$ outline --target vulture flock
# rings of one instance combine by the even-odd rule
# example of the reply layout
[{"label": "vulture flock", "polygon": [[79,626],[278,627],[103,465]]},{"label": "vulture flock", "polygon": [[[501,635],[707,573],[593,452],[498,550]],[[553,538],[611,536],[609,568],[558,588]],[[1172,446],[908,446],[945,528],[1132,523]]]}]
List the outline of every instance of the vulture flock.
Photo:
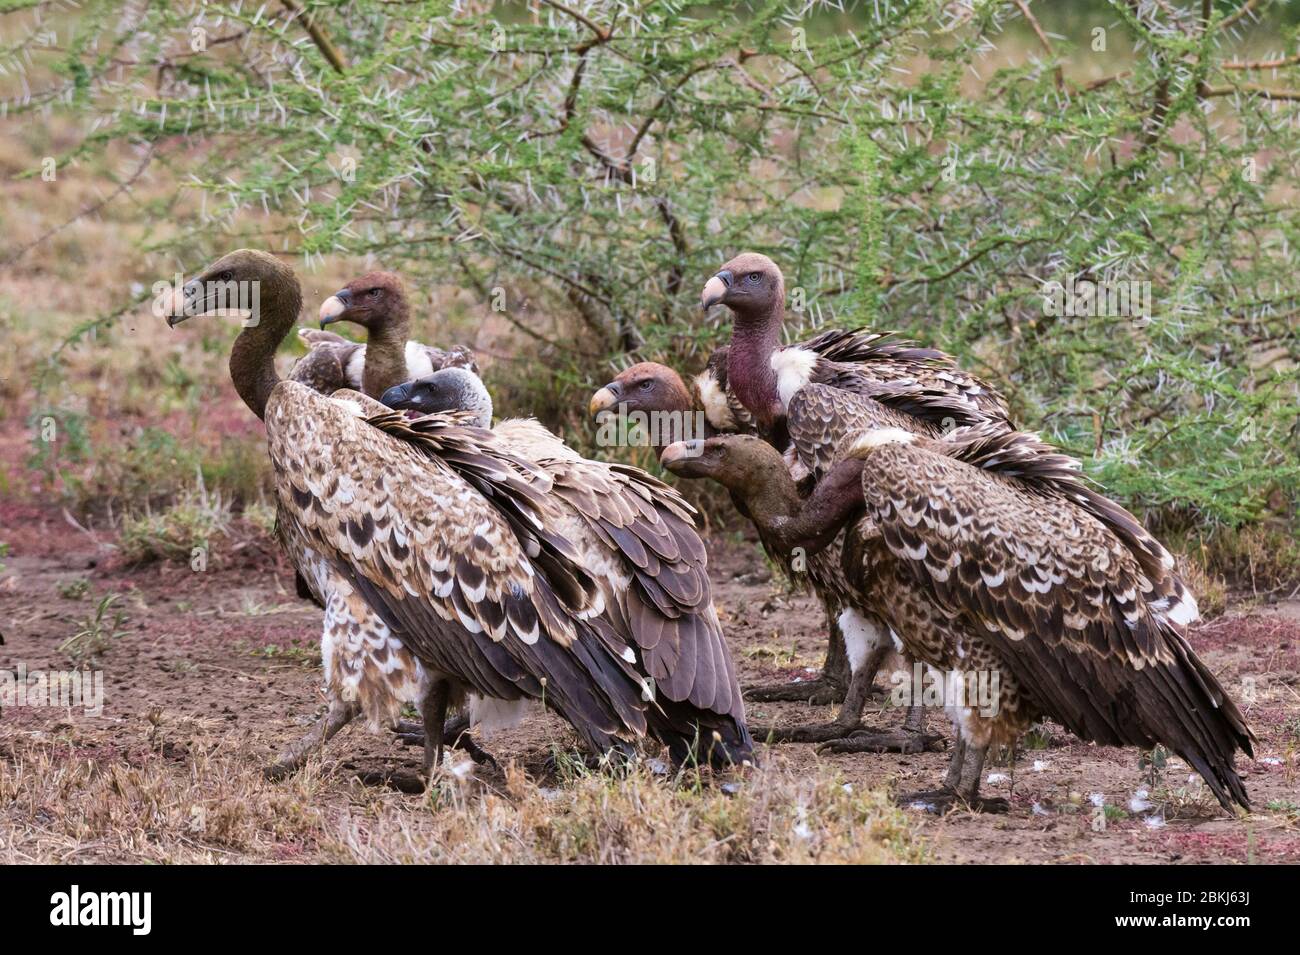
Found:
[{"label": "vulture flock", "polygon": [[[781,271],[767,256],[745,252],[706,281],[701,306],[731,310],[732,338],[688,384],[675,370],[649,361],[633,365],[593,395],[591,416],[651,413],[705,421],[704,436],[667,433],[657,448],[665,472],[722,483],[773,559],[817,594],[827,619],[828,652],[817,682],[749,688],[749,699],[840,702],[836,718],[823,724],[751,728],[762,740],[817,742],[825,752],[916,751],[941,747],[917,698],[892,728],[864,727],[861,713],[882,663],[896,652],[937,685],[952,731],[950,767],[939,789],[901,797],[992,810],[1006,806],[978,794],[989,747],[1012,746],[1035,721],[1050,717],[1082,738],[1109,745],[1166,746],[1194,767],[1226,809],[1249,803],[1233,759],[1255,739],[1242,714],[1184,638],[1198,608],[1166,549],[1129,513],[1091,488],[1073,460],[1013,425],[1004,398],[941,352],[872,332],[830,330],[795,345],[782,345],[785,293]],[[410,305],[397,275],[372,271],[323,302],[319,330],[298,331],[310,350],[281,381],[273,357],[298,320],[303,295],[293,271],[269,253],[241,249],[223,257],[172,295],[168,324],[219,310],[230,283],[258,283],[260,313],[233,342],[229,370],[240,397],[265,424],[275,481],[278,536],[299,576],[299,593],[323,607],[322,651],[328,707],[322,718],[267,769],[274,778],[290,773],[354,718],[423,737],[426,778],[441,765],[444,743],[490,760],[476,741],[541,704],[568,721],[591,755],[633,758],[645,736],[667,747],[672,759],[736,768],[756,760],[741,687],[712,598],[705,550],[690,505],[670,486],[636,467],[584,458],[534,419],[497,420],[470,350],[433,348],[410,340]],[[338,321],[365,329],[364,345],[323,330]],[[422,715],[422,727],[399,721],[408,704]]]}]

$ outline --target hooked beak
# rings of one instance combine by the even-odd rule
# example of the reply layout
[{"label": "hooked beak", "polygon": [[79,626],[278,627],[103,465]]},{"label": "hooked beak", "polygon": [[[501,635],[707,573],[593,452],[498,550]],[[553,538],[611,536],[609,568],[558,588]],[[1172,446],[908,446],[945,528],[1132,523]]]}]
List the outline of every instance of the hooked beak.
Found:
[{"label": "hooked beak", "polygon": [[200,309],[196,305],[203,290],[201,282],[196,279],[178,288],[174,289],[164,302],[163,313],[169,327],[173,328],[195,315],[200,313]]},{"label": "hooked beak", "polygon": [[352,305],[352,296],[350,290],[345,288],[340,290],[325,300],[321,305],[318,316],[320,328],[324,329],[330,323],[339,321]]},{"label": "hooked beak", "polygon": [[733,274],[728,270],[724,268],[707,281],[702,291],[701,300],[702,310],[706,312],[713,306],[721,302],[733,283]]},{"label": "hooked beak", "polygon": [[594,393],[589,404],[589,414],[593,419],[601,413],[617,406],[621,397],[621,386],[617,381],[611,382]]},{"label": "hooked beak", "polygon": [[391,387],[384,392],[380,399],[382,404],[394,410],[418,409],[418,400],[414,393],[414,382],[409,381]]},{"label": "hooked beak", "polygon": [[660,461],[661,467],[676,474],[689,477],[693,476],[690,462],[697,459],[703,454],[704,441],[700,439],[691,440],[674,442],[666,447],[661,454]]}]

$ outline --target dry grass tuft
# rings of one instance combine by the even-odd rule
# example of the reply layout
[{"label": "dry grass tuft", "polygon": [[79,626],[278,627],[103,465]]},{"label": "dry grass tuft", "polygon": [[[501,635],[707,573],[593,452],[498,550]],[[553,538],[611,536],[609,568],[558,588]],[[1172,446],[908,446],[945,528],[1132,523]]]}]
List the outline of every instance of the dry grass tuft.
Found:
[{"label": "dry grass tuft", "polygon": [[855,790],[829,764],[814,773],[797,773],[775,756],[742,779],[689,770],[663,777],[646,762],[623,772],[579,770],[558,782],[539,784],[514,763],[492,782],[448,773],[427,795],[413,796],[364,785],[329,764],[314,763],[288,782],[270,783],[261,778],[259,755],[224,738],[217,721],[155,717],[159,724],[149,752],[107,755],[83,751],[69,728],[57,740],[15,734],[0,743],[0,840],[7,862],[140,861],[179,863],[226,861],[289,861],[463,863],[920,863],[928,857],[916,825],[879,790]]},{"label": "dry grass tuft", "polygon": [[914,826],[881,790],[855,791],[830,768],[812,776],[794,774],[782,760],[773,758],[742,780],[727,782],[688,770],[673,778],[658,777],[646,763],[624,773],[582,772],[555,789],[537,785],[515,765],[507,770],[504,790],[452,784],[443,787],[426,821],[432,828],[416,838],[407,814],[344,818],[336,843],[324,848],[341,861],[394,863],[892,863],[925,861],[925,851]]}]

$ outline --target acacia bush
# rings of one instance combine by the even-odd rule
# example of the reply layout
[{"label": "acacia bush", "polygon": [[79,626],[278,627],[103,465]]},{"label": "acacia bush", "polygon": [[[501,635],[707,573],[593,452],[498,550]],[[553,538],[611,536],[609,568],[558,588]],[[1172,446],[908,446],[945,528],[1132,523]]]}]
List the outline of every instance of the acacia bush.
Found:
[{"label": "acacia bush", "polygon": [[[1300,83],[1295,26],[1270,2],[1125,2],[1085,8],[1050,32],[1043,3],[877,0],[842,10],[820,3],[760,2],[741,8],[627,0],[514,3],[438,2],[83,2],[73,17],[56,3],[2,3],[29,31],[2,55],[15,66],[38,62],[56,78],[8,102],[9,113],[70,109],[92,118],[83,141],[58,161],[75,165],[124,142],[175,174],[191,201],[172,204],[180,228],[157,240],[190,269],[227,248],[253,243],[296,254],[307,268],[328,254],[370,255],[416,282],[451,283],[473,291],[483,310],[513,324],[538,374],[496,383],[514,409],[580,416],[581,393],[631,357],[654,357],[693,371],[726,330],[697,313],[701,282],[738,249],[762,249],[784,266],[796,316],[791,335],[824,323],[892,328],[949,350],[1007,391],[1018,419],[1070,449],[1114,495],[1172,525],[1241,524],[1293,513],[1300,477],[1297,424],[1297,117]],[[1136,283],[1151,304],[1139,314],[1070,317],[1049,306],[1053,284]]]}]

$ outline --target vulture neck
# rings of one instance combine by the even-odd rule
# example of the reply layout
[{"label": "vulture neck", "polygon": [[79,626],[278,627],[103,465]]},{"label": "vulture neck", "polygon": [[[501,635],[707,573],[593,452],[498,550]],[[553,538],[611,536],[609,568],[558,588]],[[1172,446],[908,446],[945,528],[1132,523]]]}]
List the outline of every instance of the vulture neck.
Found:
[{"label": "vulture neck", "polygon": [[780,331],[783,317],[780,304],[774,302],[761,312],[754,314],[736,314],[728,355],[728,381],[733,392],[740,401],[755,417],[763,434],[770,435],[779,413],[779,398],[777,376],[771,364],[772,355],[780,348]]},{"label": "vulture neck", "polygon": [[258,324],[245,327],[232,347],[229,365],[231,377],[237,392],[249,408],[262,420],[271,393],[280,380],[275,368],[274,358],[277,348],[295,324],[301,305],[301,289],[296,278],[290,273],[261,281]]},{"label": "vulture neck", "polygon": [[762,537],[771,537],[774,520],[778,518],[795,518],[800,514],[802,503],[797,486],[786,468],[782,465],[763,474],[760,480],[753,480],[746,486],[733,491],[733,497],[739,500],[750,518],[757,526]]},{"label": "vulture neck", "polygon": [[391,304],[389,314],[368,331],[362,386],[363,393],[377,400],[390,388],[404,382],[411,377],[407,372],[406,349],[410,328],[408,305],[404,298]]}]

